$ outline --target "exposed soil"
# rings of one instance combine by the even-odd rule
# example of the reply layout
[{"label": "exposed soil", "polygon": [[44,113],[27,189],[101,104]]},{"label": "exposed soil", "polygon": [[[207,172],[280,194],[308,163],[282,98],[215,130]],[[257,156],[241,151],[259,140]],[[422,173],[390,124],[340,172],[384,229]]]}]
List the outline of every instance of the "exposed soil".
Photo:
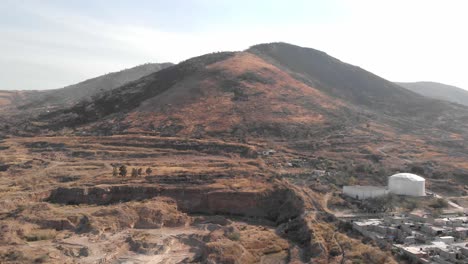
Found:
[{"label": "exposed soil", "polygon": [[[320,196],[309,189],[295,186],[273,173],[269,166],[270,158],[258,156],[256,149],[267,149],[262,143],[254,145],[228,144],[213,140],[188,140],[130,135],[109,137],[59,137],[13,138],[5,140],[1,145],[8,146],[1,161],[10,165],[0,176],[1,191],[0,212],[1,227],[0,258],[2,262],[85,263],[175,263],[184,262],[207,263],[297,263],[312,261],[319,263],[340,262],[339,256],[330,256],[336,244],[335,240],[326,238],[322,229],[329,229],[333,223],[325,223],[322,219],[324,213]],[[125,177],[112,175],[112,167],[127,164],[129,174]],[[153,168],[151,174],[131,177],[130,170],[140,168]],[[364,249],[391,261],[389,255],[372,246],[362,245]]]}]

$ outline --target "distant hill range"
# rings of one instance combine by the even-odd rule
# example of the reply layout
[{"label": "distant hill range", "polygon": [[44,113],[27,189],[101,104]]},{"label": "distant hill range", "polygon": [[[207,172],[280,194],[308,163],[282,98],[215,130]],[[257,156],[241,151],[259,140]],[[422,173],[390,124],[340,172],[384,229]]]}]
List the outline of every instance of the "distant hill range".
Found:
[{"label": "distant hill range", "polygon": [[319,140],[367,138],[358,140],[359,144],[385,140],[392,142],[403,135],[415,139],[434,141],[442,139],[457,139],[463,148],[468,135],[468,107],[420,95],[358,67],[343,62],[321,51],[283,43],[258,44],[242,52],[218,52],[195,57],[168,68],[171,64],[155,65],[149,64],[92,79],[72,86],[52,91],[36,92],[34,96],[22,95],[14,107],[0,114],[0,118],[6,126],[4,133],[32,135],[44,132],[49,133],[67,128],[74,132],[95,135],[107,135],[127,133],[147,133],[164,136],[205,138],[212,137],[245,141],[249,139],[284,140],[291,142],[309,140],[307,144],[301,142],[300,146],[314,148],[320,145],[310,140]]},{"label": "distant hill range", "polygon": [[153,73],[114,89],[99,93],[90,100],[52,111],[44,112],[36,119],[41,128],[56,129],[67,127],[100,133],[155,133],[168,136],[223,137],[245,138],[250,137],[288,138],[303,139],[316,135],[322,135],[338,129],[353,130],[372,122],[400,133],[409,131],[413,134],[441,133],[440,130],[454,132],[468,129],[460,119],[468,115],[468,109],[451,103],[422,96],[360,68],[343,62],[320,51],[284,43],[259,44],[241,52],[224,52],[208,54],[190,59],[173,66]]},{"label": "distant hill range", "polygon": [[111,73],[84,81],[80,83],[62,88],[63,89],[52,90],[47,92],[48,96],[58,103],[74,102],[78,102],[84,99],[89,99],[99,93],[111,90],[118,87],[136,80],[140,79],[140,78],[168,67],[174,65],[171,63],[148,63],[120,71]]},{"label": "distant hill range", "polygon": [[431,98],[444,100],[468,106],[468,91],[457,87],[439,83],[433,82],[424,82],[404,83],[398,82],[397,84],[405,88],[422,95]]},{"label": "distant hill range", "polygon": [[34,109],[53,109],[70,106],[76,103],[89,100],[97,94],[114,89],[128,83],[139,79],[142,77],[173,65],[172,63],[147,63],[132,68],[126,69],[116,72],[110,73],[97,77],[72,85],[57,89],[45,90],[24,90],[20,91],[4,90],[0,90],[0,108],[15,108],[24,111],[34,111]]}]

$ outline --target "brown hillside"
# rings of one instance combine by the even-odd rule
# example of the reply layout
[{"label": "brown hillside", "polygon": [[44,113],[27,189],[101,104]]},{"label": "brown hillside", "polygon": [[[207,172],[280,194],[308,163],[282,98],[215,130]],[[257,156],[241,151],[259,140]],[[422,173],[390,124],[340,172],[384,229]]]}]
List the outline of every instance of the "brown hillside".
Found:
[{"label": "brown hillside", "polygon": [[160,95],[144,101],[140,106],[130,112],[123,120],[131,132],[154,128],[164,133],[169,133],[166,128],[174,129],[173,133],[180,135],[199,136],[203,134],[213,135],[217,134],[228,135],[232,133],[240,135],[251,134],[268,134],[276,136],[289,137],[300,133],[304,134],[317,128],[326,126],[330,113],[341,112],[344,106],[342,102],[298,81],[283,71],[250,53],[238,53],[228,59],[206,66],[203,70],[191,76]]},{"label": "brown hillside", "polygon": [[364,174],[373,178],[386,179],[375,174],[380,168],[391,171],[406,170],[431,161],[427,176],[441,175],[445,178],[465,173],[466,143],[468,136],[468,108],[420,96],[360,68],[342,62],[319,51],[283,43],[256,45],[245,52],[226,52],[209,54],[193,58],[97,96],[90,102],[83,102],[71,107],[45,113],[32,122],[20,124],[14,128],[31,133],[69,128],[82,135],[143,134],[168,137],[219,138],[230,141],[279,143],[307,156],[324,157],[341,165],[326,165],[333,169],[349,170],[356,164],[364,164],[368,168]]},{"label": "brown hillside", "polygon": [[0,131],[6,134],[0,142],[0,220],[4,223],[0,231],[0,262],[94,263],[101,262],[181,263],[395,263],[389,248],[379,248],[339,222],[333,210],[340,208],[361,212],[359,208],[341,198],[341,186],[353,184],[385,185],[388,176],[398,171],[414,172],[425,177],[428,189],[443,195],[466,196],[468,120],[468,108],[420,96],[357,67],[347,64],[318,51],[282,43],[255,46],[245,52],[220,52],[193,58],[110,90],[97,93],[88,101],[57,108],[32,108],[38,111],[13,111],[0,116]]}]

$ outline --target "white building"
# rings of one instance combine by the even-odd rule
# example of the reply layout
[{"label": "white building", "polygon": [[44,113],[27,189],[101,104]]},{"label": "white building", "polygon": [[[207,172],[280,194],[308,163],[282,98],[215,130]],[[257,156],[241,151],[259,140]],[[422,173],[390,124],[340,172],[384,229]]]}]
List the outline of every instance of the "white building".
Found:
[{"label": "white building", "polygon": [[399,173],[389,177],[388,187],[390,192],[396,194],[400,195],[417,196],[425,196],[425,179],[417,175],[409,173]]},{"label": "white building", "polygon": [[343,186],[343,193],[348,196],[358,199],[364,199],[382,196],[388,194],[388,190],[384,187],[370,186],[362,186],[356,185],[358,186]]}]

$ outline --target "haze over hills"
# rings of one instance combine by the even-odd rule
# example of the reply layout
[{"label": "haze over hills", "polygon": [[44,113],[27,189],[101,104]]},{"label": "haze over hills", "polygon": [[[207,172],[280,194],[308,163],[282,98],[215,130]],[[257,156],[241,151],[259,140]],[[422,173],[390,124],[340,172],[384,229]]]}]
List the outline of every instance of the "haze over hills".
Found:
[{"label": "haze over hills", "polygon": [[424,82],[404,83],[398,82],[397,84],[407,89],[427,97],[444,100],[468,106],[468,91],[464,90],[464,89],[453,86],[440,83],[432,82]]},{"label": "haze over hills", "polygon": [[84,81],[80,83],[62,88],[62,89],[51,90],[48,95],[53,97],[53,102],[70,104],[89,99],[99,93],[111,90],[128,83],[139,79],[142,77],[173,65],[172,63],[147,63],[135,67],[111,73]]},{"label": "haze over hills", "polygon": [[98,94],[117,88],[123,85],[136,80],[142,77],[173,65],[172,63],[147,63],[135,67],[107,74],[97,77],[72,85],[62,88],[50,90],[32,90],[14,91],[10,90],[0,91],[0,121],[7,126],[16,122],[23,123],[34,118],[39,114],[50,111],[54,109],[61,109],[69,107],[79,102],[86,102]]},{"label": "haze over hills", "polygon": [[90,79],[84,81],[79,83],[62,88],[46,90],[0,91],[0,107],[10,106],[17,107],[25,110],[44,107],[48,108],[63,107],[69,106],[81,101],[88,100],[94,96],[105,91],[108,91],[121,86],[125,84],[136,80],[142,77],[173,65],[172,63],[148,63],[116,72],[110,73]]}]

